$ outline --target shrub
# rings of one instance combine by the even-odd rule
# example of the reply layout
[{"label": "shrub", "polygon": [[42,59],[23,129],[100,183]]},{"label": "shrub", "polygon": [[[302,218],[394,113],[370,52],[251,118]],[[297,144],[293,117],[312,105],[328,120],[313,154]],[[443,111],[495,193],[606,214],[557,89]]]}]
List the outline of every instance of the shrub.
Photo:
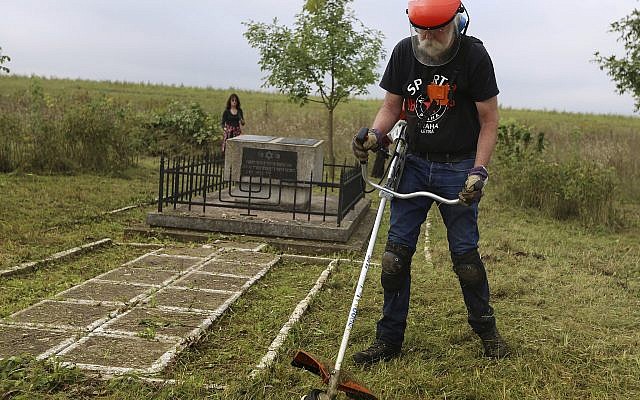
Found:
[{"label": "shrub", "polygon": [[575,219],[589,225],[603,225],[612,227],[620,223],[614,204],[614,194],[616,190],[615,170],[597,163],[578,159],[562,162],[550,162],[544,159],[544,138],[542,134],[534,135],[530,128],[513,121],[508,121],[499,128],[496,158],[498,180],[503,190],[503,197],[506,201],[516,205],[538,209],[545,214],[560,220]]},{"label": "shrub", "polygon": [[177,102],[173,102],[163,111],[153,114],[145,135],[143,141],[149,152],[153,155],[164,153],[180,155],[192,154],[196,152],[200,153],[207,150],[212,151],[214,147],[222,138],[221,128],[219,124],[219,118],[206,113],[198,103],[192,103],[187,105]]},{"label": "shrub", "polygon": [[[118,173],[131,166],[140,149],[135,138],[139,123],[135,122],[135,115],[128,104],[103,95],[90,96],[84,91],[69,97],[52,97],[44,92],[38,79],[32,79],[30,90],[11,103],[12,111],[5,114],[0,112],[0,171],[7,172],[18,170],[40,173],[75,173],[81,171],[87,171],[101,173]],[[3,102],[2,108],[7,110],[8,104]]]},{"label": "shrub", "polygon": [[106,171],[111,172],[122,171],[131,165],[135,154],[134,142],[129,131],[128,119],[131,118],[132,113],[128,104],[116,102],[112,97],[102,96],[93,98],[83,95],[79,100],[73,102],[79,105],[71,109],[63,116],[61,123],[64,134],[64,141],[67,145],[65,151],[68,159],[73,160],[78,167],[86,171]]},{"label": "shrub", "polygon": [[544,133],[534,133],[528,126],[518,123],[516,120],[510,119],[500,123],[498,130],[498,140],[496,148],[496,156],[499,160],[507,162],[512,161],[516,162],[538,156],[544,152],[545,146],[545,138]]}]

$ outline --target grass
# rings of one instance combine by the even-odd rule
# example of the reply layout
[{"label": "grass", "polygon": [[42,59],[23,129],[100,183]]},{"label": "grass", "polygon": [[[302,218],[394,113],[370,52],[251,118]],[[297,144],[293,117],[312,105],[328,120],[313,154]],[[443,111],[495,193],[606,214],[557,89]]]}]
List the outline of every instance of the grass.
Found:
[{"label": "grass", "polygon": [[[487,265],[499,327],[513,349],[513,357],[497,362],[481,358],[481,346],[466,324],[466,314],[455,276],[451,269],[442,225],[437,212],[431,213],[430,262],[419,249],[413,263],[413,294],[403,358],[367,369],[354,368],[348,357],[371,342],[382,299],[378,266],[372,266],[344,365],[360,382],[384,399],[624,399],[640,397],[640,315],[638,311],[640,292],[640,258],[637,229],[615,234],[604,231],[588,231],[580,226],[561,223],[534,213],[510,208],[489,192],[483,201],[481,213],[481,252]],[[44,388],[21,388],[27,396],[63,399],[78,398],[124,399],[156,398],[269,399],[297,398],[314,387],[323,387],[316,376],[288,365],[295,350],[301,348],[329,359],[335,358],[359,270],[359,264],[340,264],[299,324],[294,327],[273,367],[253,380],[246,378],[296,304],[304,296],[323,266],[288,263],[278,266],[254,286],[224,317],[217,321],[203,340],[183,354],[164,376],[180,380],[176,386],[156,386],[129,379],[101,382],[80,374],[48,394]],[[25,305],[59,289],[37,290],[41,282],[69,275],[74,268],[86,271],[72,281],[88,278],[135,255],[120,252],[127,248],[117,247],[71,262],[74,266],[54,265],[21,280],[21,287],[34,289],[33,297]],[[378,261],[387,229],[386,223],[381,229],[374,259]],[[44,372],[41,364],[30,364],[26,371],[36,371],[41,380],[53,372]],[[206,389],[211,383],[227,385],[227,390]],[[6,308],[16,298],[0,300]],[[78,268],[87,265],[102,265],[97,269]],[[18,303],[11,310],[22,308]]]},{"label": "grass", "polygon": [[0,174],[0,191],[4,193],[0,208],[0,269],[10,268],[20,263],[44,258],[51,254],[106,237],[116,239],[122,236],[122,229],[124,225],[143,222],[144,212],[154,206],[148,206],[110,215],[106,212],[133,205],[143,205],[153,201],[157,194],[158,175],[156,161],[152,159],[146,159],[134,170],[129,171],[129,175],[117,178],[92,175],[68,176],[46,176],[16,173],[10,174]]},{"label": "grass", "polygon": [[[499,179],[493,179],[481,204],[481,253],[487,266],[499,329],[513,348],[513,357],[497,362],[481,358],[481,345],[469,329],[457,279],[451,268],[443,227],[435,208],[430,214],[429,260],[421,247],[413,261],[412,301],[403,358],[367,369],[354,368],[349,356],[372,342],[382,302],[378,265],[371,267],[344,367],[382,399],[640,399],[640,206],[634,195],[624,199],[625,227],[616,231],[548,218],[537,211],[514,208],[500,199]],[[286,341],[273,367],[252,380],[246,377],[324,266],[286,263],[276,267],[244,295],[198,344],[182,354],[163,376],[178,379],[178,385],[149,384],[132,377],[102,381],[51,362],[17,359],[0,361],[0,398],[77,399],[295,399],[322,383],[316,376],[288,365],[295,350],[302,348],[330,360],[336,357],[360,264],[341,264]],[[105,237],[122,242],[125,226],[142,223],[150,205],[107,216],[103,212],[152,200],[157,192],[156,160],[146,160],[122,176],[43,176],[18,173],[0,175],[0,266],[4,268],[45,257],[59,251]],[[514,117],[546,133],[555,157],[584,157],[607,154],[600,162],[619,161],[617,175],[628,187],[637,180],[638,118],[566,114],[504,109],[503,118]],[[146,251],[127,246],[116,246],[65,260],[17,277],[0,277],[0,318],[114,267]],[[300,109],[273,95],[240,92],[250,131],[322,138],[322,131],[308,131],[308,126],[324,126],[324,114],[316,106]],[[153,106],[173,98],[199,101],[213,109],[221,108],[228,92],[203,89],[48,80],[42,86],[55,94],[75,90],[102,90],[131,99],[139,107]],[[336,144],[347,158],[349,138],[358,127],[369,124],[378,102],[357,101],[340,111]],[[18,91],[25,86],[20,79],[2,77],[0,86]],[[379,262],[388,226],[383,222],[373,260]],[[211,389],[210,383],[227,385],[227,390]],[[157,242],[153,237],[135,240]]]}]

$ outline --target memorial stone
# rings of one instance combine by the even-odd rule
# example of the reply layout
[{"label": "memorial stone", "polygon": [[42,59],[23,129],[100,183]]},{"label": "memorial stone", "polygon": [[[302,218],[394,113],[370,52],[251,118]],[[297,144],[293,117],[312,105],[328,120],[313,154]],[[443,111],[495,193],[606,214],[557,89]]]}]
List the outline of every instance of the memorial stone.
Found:
[{"label": "memorial stone", "polygon": [[227,141],[225,155],[224,180],[230,182],[233,188],[232,195],[238,202],[246,201],[250,195],[253,200],[270,204],[293,205],[295,199],[296,209],[309,202],[309,185],[302,183],[311,181],[316,182],[322,181],[323,159],[322,140],[305,138],[298,138],[252,135],[240,135]]}]

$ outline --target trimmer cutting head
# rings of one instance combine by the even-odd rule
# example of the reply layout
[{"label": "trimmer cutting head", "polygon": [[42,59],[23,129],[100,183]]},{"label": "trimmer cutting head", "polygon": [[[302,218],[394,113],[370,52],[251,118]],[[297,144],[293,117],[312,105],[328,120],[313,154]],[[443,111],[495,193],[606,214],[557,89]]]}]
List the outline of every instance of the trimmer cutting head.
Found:
[{"label": "trimmer cutting head", "polygon": [[[291,363],[295,367],[307,370],[319,376],[322,380],[324,384],[328,384],[331,376],[330,371],[334,368],[331,364],[312,355],[300,349],[295,355]],[[342,371],[337,387],[337,390],[345,393],[348,398],[363,400],[377,400],[377,397],[366,388],[352,381],[346,372]],[[314,389],[302,398],[306,400],[330,400],[329,396],[322,390],[318,389]]]}]

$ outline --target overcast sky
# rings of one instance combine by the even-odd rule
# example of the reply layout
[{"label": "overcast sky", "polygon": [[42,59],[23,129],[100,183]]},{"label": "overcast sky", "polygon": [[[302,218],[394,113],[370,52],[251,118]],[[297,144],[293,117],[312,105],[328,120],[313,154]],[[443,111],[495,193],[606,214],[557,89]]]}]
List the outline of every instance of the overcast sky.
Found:
[{"label": "overcast sky", "polygon": [[[243,36],[246,21],[269,22],[276,16],[281,24],[292,26],[296,14],[301,11],[305,0],[189,0],[0,0],[0,48],[13,59],[7,65],[14,74],[52,77],[160,83],[219,88],[260,89],[265,74],[259,70],[259,53],[249,46]],[[466,0],[472,23],[468,33],[483,40],[493,59],[500,90],[499,103],[505,107],[613,114],[633,115],[633,98],[616,94],[614,82],[592,62],[594,52],[598,50],[605,54],[623,55],[616,33],[609,32],[610,23],[627,15],[640,6],[639,0],[548,0],[526,1],[492,0]],[[366,25],[379,30],[385,35],[384,45],[388,56],[397,41],[408,35],[409,29],[406,14],[406,0],[355,0],[352,4],[356,17]],[[382,98],[384,92],[374,84],[369,92],[371,97]],[[378,69],[381,73],[387,61],[382,61]]]}]

